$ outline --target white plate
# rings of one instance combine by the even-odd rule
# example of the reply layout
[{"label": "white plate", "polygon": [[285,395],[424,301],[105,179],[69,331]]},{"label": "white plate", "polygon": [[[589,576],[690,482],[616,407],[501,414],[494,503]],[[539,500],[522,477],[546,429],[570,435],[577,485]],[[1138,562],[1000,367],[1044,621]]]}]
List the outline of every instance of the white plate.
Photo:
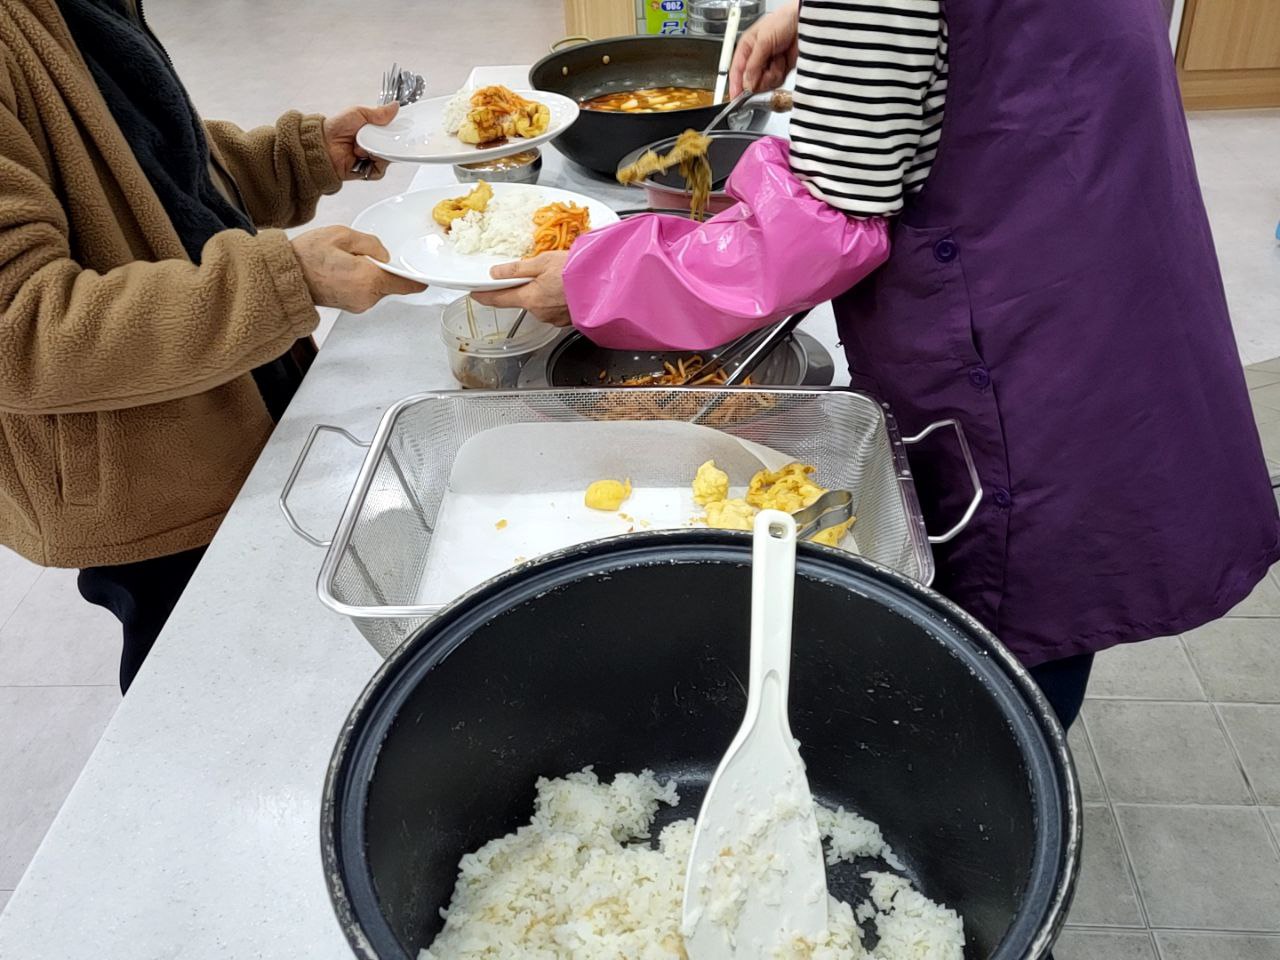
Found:
[{"label": "white plate", "polygon": [[[492,265],[512,261],[511,257],[482,254],[466,255],[458,253],[442,228],[432,219],[432,210],[441,200],[466,195],[475,185],[456,184],[415,191],[389,198],[369,207],[355,218],[351,228],[378,236],[390,255],[390,262],[377,265],[391,273],[435,286],[466,291],[494,290],[522,285],[527,279],[494,280],[488,275]],[[527,184],[495,183],[492,187],[496,198],[526,191],[539,194],[543,205],[555,202],[571,202],[588,208],[592,230],[618,222],[618,215],[603,202],[570,191]]]},{"label": "white plate", "polygon": [[516,90],[519,96],[546,104],[551,114],[549,126],[543,134],[532,138],[514,138],[500,146],[478,149],[445,132],[443,124],[444,110],[453,95],[422,101],[403,107],[389,124],[382,126],[366,125],[357,132],[356,140],[361,148],[381,158],[398,162],[435,163],[467,163],[513,155],[546,142],[559,135],[577,119],[579,112],[578,103],[567,97],[546,91]]}]

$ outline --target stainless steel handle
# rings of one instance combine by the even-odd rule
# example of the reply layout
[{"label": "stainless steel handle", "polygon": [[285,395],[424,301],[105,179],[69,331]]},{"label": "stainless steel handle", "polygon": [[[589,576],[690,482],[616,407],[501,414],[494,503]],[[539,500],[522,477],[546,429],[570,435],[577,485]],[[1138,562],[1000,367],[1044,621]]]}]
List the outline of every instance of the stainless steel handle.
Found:
[{"label": "stainless steel handle", "polygon": [[288,498],[316,439],[323,432],[331,432],[340,435],[356,446],[367,449],[370,445],[370,441],[363,441],[345,429],[335,426],[323,424],[317,424],[312,428],[292,469],[282,489],[279,499],[280,508],[290,528],[303,539],[315,546],[325,548],[332,544],[332,539],[322,540],[305,530],[296,519],[288,504]]},{"label": "stainless steel handle", "polygon": [[983,498],[983,490],[980,478],[962,425],[954,417],[932,423],[913,437],[903,437],[903,443],[909,445],[918,443],[940,428],[951,427],[955,430],[963,460],[968,471],[973,489],[973,496],[966,510],[958,523],[946,532],[937,536],[929,535],[928,539],[931,544],[939,544],[949,542],[962,532],[973,518]]},{"label": "stainless steel handle", "polygon": [[745,89],[724,106],[706,126],[702,132],[704,136],[710,133],[725,118],[733,114],[744,112],[744,108],[753,97],[752,91]]},{"label": "stainless steel handle", "polygon": [[737,112],[743,112],[759,110],[766,110],[773,113],[784,113],[792,111],[794,104],[793,91],[782,89],[752,95],[742,104]]}]

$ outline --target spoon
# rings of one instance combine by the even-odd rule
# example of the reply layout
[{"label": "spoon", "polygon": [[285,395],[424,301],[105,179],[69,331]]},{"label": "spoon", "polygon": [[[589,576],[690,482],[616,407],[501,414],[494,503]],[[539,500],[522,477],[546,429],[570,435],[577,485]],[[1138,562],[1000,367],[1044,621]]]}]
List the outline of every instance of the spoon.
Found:
[{"label": "spoon", "polygon": [[827,889],[823,853],[806,774],[787,718],[795,573],[796,525],[791,514],[765,510],[755,518],[752,566],[750,675],[745,719],[710,783],[697,820],[686,877],[682,930],[689,960],[742,960],[773,957],[778,948],[798,937],[817,939],[827,927]]}]

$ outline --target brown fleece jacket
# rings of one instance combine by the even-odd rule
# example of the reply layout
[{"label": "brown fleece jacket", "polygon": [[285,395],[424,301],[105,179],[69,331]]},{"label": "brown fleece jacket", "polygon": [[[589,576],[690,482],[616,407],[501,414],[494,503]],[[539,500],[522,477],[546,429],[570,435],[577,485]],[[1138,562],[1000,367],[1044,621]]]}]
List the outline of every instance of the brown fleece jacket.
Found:
[{"label": "brown fleece jacket", "polygon": [[[281,229],[221,232],[206,245],[200,267],[191,264],[167,215],[101,97],[52,0],[0,0],[0,433],[0,541],[41,565],[78,567],[136,561],[203,545],[210,540],[272,428],[250,370],[281,355],[316,326],[317,316],[293,250]],[[290,113],[272,127],[246,133],[227,123],[207,123],[211,150],[235,180],[251,218],[263,227],[282,228],[310,220],[319,197],[341,186],[323,144],[323,118]]]}]

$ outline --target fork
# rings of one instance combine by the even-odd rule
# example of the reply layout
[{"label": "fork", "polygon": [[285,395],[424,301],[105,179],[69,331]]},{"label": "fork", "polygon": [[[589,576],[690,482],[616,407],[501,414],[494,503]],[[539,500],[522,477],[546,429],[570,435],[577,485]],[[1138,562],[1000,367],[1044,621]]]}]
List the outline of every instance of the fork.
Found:
[{"label": "fork", "polygon": [[[412,92],[414,95],[411,102],[421,96],[421,92],[424,81],[422,77],[400,69],[398,63],[393,63],[389,71],[383,73],[378,101],[378,106],[384,106],[394,101],[401,102],[403,85],[407,81],[413,82]],[[366,181],[374,170],[373,158],[360,158],[353,167],[353,173]]]}]

